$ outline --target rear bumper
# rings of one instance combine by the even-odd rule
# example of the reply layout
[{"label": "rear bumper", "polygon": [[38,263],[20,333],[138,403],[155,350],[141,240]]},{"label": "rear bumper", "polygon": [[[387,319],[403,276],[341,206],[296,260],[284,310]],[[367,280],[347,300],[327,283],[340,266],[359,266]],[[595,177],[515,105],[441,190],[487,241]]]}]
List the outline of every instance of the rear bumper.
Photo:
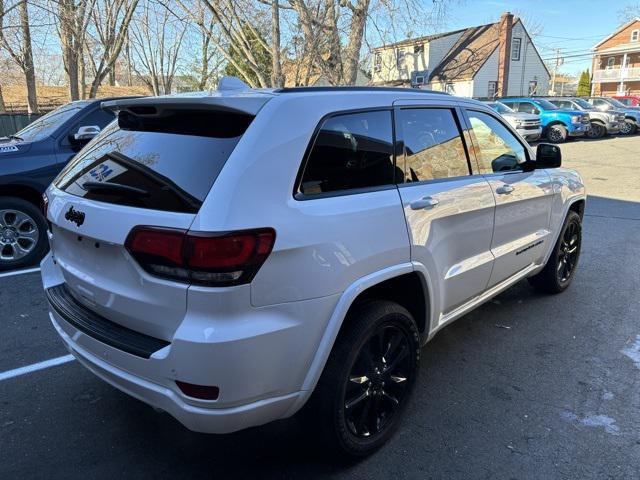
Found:
[{"label": "rear bumper", "polygon": [[[147,357],[119,348],[106,337],[101,337],[67,312],[52,304],[53,298],[48,298],[51,322],[68,350],[88,369],[105,381],[139,400],[166,411],[191,430],[206,433],[228,433],[290,416],[303,405],[311,391],[302,388],[324,331],[338,300],[335,296],[258,308],[244,307],[242,314],[236,314],[231,310],[221,313],[220,305],[209,300],[212,296],[202,291],[195,292],[190,303],[191,307],[172,339],[165,339],[165,345]],[[219,386],[221,396],[216,400],[201,400],[184,395],[176,385],[176,380],[201,385]],[[65,281],[62,273],[49,254],[42,263],[42,275],[45,289],[54,289]]]},{"label": "rear bumper", "polygon": [[73,329],[54,313],[50,313],[51,322],[69,351],[81,364],[101,379],[133,397],[169,413],[190,430],[205,433],[227,433],[262,424],[285,417],[302,392],[296,392],[286,395],[270,398],[231,408],[205,408],[189,404],[175,391],[165,385],[148,380],[109,363],[90,352],[73,339],[79,332],[73,333]]}]

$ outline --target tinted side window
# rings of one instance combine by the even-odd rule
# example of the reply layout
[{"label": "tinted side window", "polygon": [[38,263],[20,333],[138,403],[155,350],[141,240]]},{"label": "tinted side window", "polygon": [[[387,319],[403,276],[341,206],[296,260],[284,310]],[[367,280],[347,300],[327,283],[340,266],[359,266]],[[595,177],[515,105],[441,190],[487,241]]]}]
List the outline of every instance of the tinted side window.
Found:
[{"label": "tinted side window", "polygon": [[398,123],[403,135],[406,162],[404,175],[406,182],[416,182],[436,179],[469,175],[469,166],[461,135],[452,110],[441,108],[411,108],[400,110]]},{"label": "tinted side window", "polygon": [[85,126],[98,126],[101,130],[105,128],[111,121],[115,120],[115,116],[112,112],[103,110],[98,108],[80,120],[80,121],[76,127]]},{"label": "tinted side window", "polygon": [[567,101],[553,101],[552,103],[558,107],[561,108],[566,108],[570,109],[575,108],[573,104],[571,102]]},{"label": "tinted side window", "polygon": [[538,114],[541,112],[539,110],[533,103],[529,102],[520,102],[518,107],[518,111],[521,112],[525,113]]},{"label": "tinted side window", "polygon": [[336,115],[324,121],[315,139],[304,169],[299,190],[303,195],[310,195],[394,184],[393,142],[391,112],[387,110]]},{"label": "tinted side window", "polygon": [[493,117],[482,112],[474,111],[468,111],[468,116],[471,124],[473,137],[480,169],[480,173],[488,173],[520,170],[519,164],[527,160],[524,147],[503,124]]}]

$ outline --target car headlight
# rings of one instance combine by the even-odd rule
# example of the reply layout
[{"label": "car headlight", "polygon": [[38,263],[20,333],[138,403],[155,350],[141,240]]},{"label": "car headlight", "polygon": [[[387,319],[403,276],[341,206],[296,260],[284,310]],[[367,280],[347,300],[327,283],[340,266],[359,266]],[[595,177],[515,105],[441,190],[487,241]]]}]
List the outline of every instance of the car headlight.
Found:
[{"label": "car headlight", "polygon": [[518,128],[522,127],[524,124],[524,122],[519,120],[516,120],[515,123],[515,127]]},{"label": "car headlight", "polygon": [[609,113],[608,116],[608,120],[612,122],[615,122],[617,119],[617,115],[612,113]]},{"label": "car headlight", "polygon": [[581,117],[576,115],[575,115],[571,117],[571,122],[574,123],[581,123]]}]

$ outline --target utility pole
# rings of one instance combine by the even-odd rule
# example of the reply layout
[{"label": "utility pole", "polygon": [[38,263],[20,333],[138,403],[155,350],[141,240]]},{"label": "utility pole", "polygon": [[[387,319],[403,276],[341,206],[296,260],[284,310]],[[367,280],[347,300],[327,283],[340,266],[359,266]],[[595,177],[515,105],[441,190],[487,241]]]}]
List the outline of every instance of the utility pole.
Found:
[{"label": "utility pole", "polygon": [[555,50],[556,52],[555,66],[553,70],[551,89],[552,96],[553,95],[555,95],[555,87],[557,71],[558,71],[559,67],[562,63],[562,60],[560,56],[561,49],[559,48]]}]

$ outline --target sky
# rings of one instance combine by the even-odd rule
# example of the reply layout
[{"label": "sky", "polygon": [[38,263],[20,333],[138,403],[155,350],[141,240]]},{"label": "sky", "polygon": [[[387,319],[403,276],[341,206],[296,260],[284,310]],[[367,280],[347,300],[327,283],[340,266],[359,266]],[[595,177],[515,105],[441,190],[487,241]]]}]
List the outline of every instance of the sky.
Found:
[{"label": "sky", "polygon": [[594,0],[463,0],[452,6],[447,17],[447,29],[451,30],[492,22],[507,10],[523,18],[526,27],[532,34],[529,24],[540,29],[540,34],[534,38],[534,42],[543,60],[555,58],[555,49],[560,48],[564,54],[564,64],[559,68],[559,73],[576,74],[591,66],[591,58],[588,54],[590,49],[601,40],[612,33],[620,26],[619,12],[626,6],[638,5],[640,11],[640,1],[608,0],[610,1]]}]

